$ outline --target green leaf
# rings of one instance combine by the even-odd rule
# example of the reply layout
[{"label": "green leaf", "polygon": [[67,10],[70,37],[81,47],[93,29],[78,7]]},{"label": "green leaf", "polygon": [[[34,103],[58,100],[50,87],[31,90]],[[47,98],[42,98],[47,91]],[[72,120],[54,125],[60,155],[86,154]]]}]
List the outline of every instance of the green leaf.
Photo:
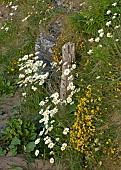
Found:
[{"label": "green leaf", "polygon": [[15,146],[16,145],[10,144],[9,147],[11,149],[13,149]]},{"label": "green leaf", "polygon": [[35,140],[37,134],[36,133],[32,133],[31,137],[29,139],[33,141],[34,140]]},{"label": "green leaf", "polygon": [[17,138],[16,137],[12,140],[11,144],[13,145],[17,145],[21,143],[21,141]]},{"label": "green leaf", "polygon": [[5,155],[7,151],[0,148],[0,154]]},{"label": "green leaf", "polygon": [[70,105],[69,112],[70,113],[71,113],[75,111],[76,111],[76,106],[77,105],[74,104]]},{"label": "green leaf", "polygon": [[10,151],[14,157],[17,153],[17,148],[14,148],[10,150]]},{"label": "green leaf", "polygon": [[27,144],[26,147],[26,151],[29,152],[33,151],[36,146],[34,142],[31,142]]}]

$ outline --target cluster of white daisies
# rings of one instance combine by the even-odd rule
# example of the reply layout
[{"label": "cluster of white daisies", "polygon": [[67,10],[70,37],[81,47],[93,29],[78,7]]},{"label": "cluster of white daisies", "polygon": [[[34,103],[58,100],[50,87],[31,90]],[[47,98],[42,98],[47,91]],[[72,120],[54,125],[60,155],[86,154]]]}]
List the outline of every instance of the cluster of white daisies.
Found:
[{"label": "cluster of white daisies", "polygon": [[[109,32],[105,33],[103,29],[102,29],[98,30],[98,32],[99,36],[95,38],[90,38],[88,41],[91,43],[95,42],[99,43],[102,37],[104,37],[106,35],[107,38],[112,38],[113,37],[112,33]],[[115,20],[117,16],[120,16],[120,14],[116,13],[113,14],[111,10],[108,10],[106,13],[106,15],[108,15],[112,17],[112,22],[110,19],[108,22],[107,21],[105,25],[108,27],[110,27],[112,24],[113,20]],[[86,53],[89,55],[93,54],[93,49],[91,49]],[[120,25],[115,25],[114,28],[115,31],[117,29],[120,28]],[[114,7],[116,7],[117,6],[117,2],[116,2],[111,5]],[[102,44],[97,45],[100,47],[102,47]],[[117,41],[119,41],[119,39],[114,40]]]},{"label": "cluster of white daisies", "polygon": [[[76,69],[76,64],[72,64],[72,68],[69,68],[68,63],[64,63],[64,65],[68,65],[62,74],[62,76],[67,76],[68,82],[67,90],[68,94],[66,98],[67,99],[60,99],[59,94],[58,92],[55,92],[49,96],[46,96],[44,100],[40,101],[39,105],[40,105],[41,110],[39,112],[40,116],[41,114],[41,118],[39,121],[40,124],[44,125],[43,129],[42,129],[38,135],[39,135],[35,142],[36,145],[40,143],[40,140],[41,136],[44,140],[46,146],[47,145],[50,150],[50,155],[53,155],[54,153],[52,149],[56,146],[57,142],[59,142],[59,138],[57,136],[55,139],[53,135],[52,138],[49,134],[54,128],[55,119],[54,118],[58,111],[59,111],[58,106],[63,105],[72,105],[74,102],[72,98],[74,94],[80,90],[76,88],[73,82],[74,76],[71,74],[74,69]],[[20,70],[19,79],[20,80],[18,83],[20,87],[24,86],[24,88],[28,86],[29,85],[33,91],[37,91],[38,89],[38,85],[41,86],[45,83],[49,75],[49,72],[45,72],[42,70],[46,67],[46,63],[39,59],[39,55],[38,57],[39,52],[34,53],[36,54],[25,55],[23,58],[19,58],[19,72]],[[65,128],[64,126],[62,132],[63,135],[67,135],[69,133],[69,129],[65,124]],[[67,144],[65,142],[61,144],[60,149],[62,151],[66,150]],[[52,68],[57,66],[57,63],[54,62],[50,64]],[[50,163],[54,163],[54,156],[50,158]],[[38,156],[39,152],[38,148],[35,152],[35,155]],[[26,97],[26,90],[22,95],[22,96]],[[63,63],[62,62],[61,60],[59,64]]]}]

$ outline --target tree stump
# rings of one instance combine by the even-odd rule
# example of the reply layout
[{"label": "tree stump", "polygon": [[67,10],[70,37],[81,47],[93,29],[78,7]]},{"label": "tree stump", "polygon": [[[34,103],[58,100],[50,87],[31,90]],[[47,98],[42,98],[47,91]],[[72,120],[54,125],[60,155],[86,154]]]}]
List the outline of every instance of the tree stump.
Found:
[{"label": "tree stump", "polygon": [[66,69],[70,69],[72,66],[72,65],[75,61],[75,44],[73,43],[68,42],[68,43],[63,46],[62,49],[62,73],[61,77],[60,90],[60,98],[62,99],[66,99],[67,95],[68,77],[69,76],[66,76],[63,74]]}]

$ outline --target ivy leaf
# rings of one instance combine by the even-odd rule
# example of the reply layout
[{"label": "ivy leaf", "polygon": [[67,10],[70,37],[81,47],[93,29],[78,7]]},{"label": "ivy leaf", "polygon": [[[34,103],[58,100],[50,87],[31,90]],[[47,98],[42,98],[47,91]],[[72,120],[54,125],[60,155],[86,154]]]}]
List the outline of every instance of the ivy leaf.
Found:
[{"label": "ivy leaf", "polygon": [[21,141],[17,138],[16,137],[14,138],[13,139],[11,143],[13,145],[17,145],[21,143]]},{"label": "ivy leaf", "polygon": [[31,142],[27,144],[26,147],[26,151],[29,152],[33,151],[36,146],[34,142]]}]

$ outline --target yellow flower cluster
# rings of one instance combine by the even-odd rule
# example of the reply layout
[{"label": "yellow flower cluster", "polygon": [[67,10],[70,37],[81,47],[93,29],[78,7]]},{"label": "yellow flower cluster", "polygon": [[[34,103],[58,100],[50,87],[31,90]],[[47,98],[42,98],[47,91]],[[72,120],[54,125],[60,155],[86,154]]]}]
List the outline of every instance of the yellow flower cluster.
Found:
[{"label": "yellow flower cluster", "polygon": [[98,141],[99,141],[99,139],[95,137],[95,134],[96,128],[94,124],[94,120],[97,120],[97,116],[96,115],[101,111],[99,111],[100,109],[98,105],[97,104],[94,108],[95,103],[101,101],[101,99],[100,97],[96,99],[92,99],[91,94],[91,90],[90,86],[88,86],[86,92],[85,90],[85,95],[80,100],[80,102],[77,107],[77,111],[75,113],[76,117],[74,123],[71,128],[70,131],[70,143],[73,148],[77,151],[82,153],[88,156],[91,156],[94,150],[95,153],[96,151],[100,149],[98,148],[100,144]]}]

